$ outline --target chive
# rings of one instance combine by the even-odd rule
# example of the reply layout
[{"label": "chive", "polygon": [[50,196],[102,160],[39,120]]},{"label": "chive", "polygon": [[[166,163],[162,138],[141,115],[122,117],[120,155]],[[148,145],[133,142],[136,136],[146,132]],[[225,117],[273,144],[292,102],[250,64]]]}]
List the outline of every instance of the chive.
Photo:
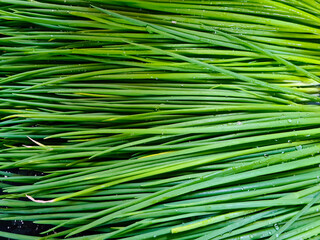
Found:
[{"label": "chive", "polygon": [[50,226],[45,232],[30,236],[0,231],[0,237],[14,239],[124,239],[129,240],[152,239],[299,239],[315,238],[320,232],[319,225],[319,79],[319,4],[313,0],[210,1],[178,0],[111,0],[107,2],[100,0],[58,0],[42,1],[0,0],[1,25],[0,70],[0,113],[1,117],[0,184],[2,192],[0,220],[22,220]]}]

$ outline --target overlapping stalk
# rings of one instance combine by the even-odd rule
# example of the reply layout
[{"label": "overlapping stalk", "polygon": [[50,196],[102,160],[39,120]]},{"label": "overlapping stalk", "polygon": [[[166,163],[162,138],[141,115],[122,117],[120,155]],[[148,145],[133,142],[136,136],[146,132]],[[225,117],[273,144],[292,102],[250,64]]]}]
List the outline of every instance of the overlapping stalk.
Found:
[{"label": "overlapping stalk", "polygon": [[315,237],[320,233],[319,156],[320,114],[319,110],[320,54],[320,3],[315,0],[290,1],[258,0],[216,1],[172,0],[108,0],[44,0],[38,1],[0,0],[0,84],[1,116],[0,185],[4,192],[0,201],[0,220],[20,220],[52,225],[48,232],[35,236],[25,236],[8,232],[0,232],[0,236],[12,239],[124,239],[128,240],[157,239],[201,240],[210,239],[307,239]]}]

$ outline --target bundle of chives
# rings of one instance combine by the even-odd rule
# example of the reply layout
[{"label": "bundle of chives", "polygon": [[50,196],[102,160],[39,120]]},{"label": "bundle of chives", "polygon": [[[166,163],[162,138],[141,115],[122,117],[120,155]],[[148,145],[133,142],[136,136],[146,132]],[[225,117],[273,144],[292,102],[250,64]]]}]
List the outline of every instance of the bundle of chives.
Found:
[{"label": "bundle of chives", "polygon": [[[320,133],[318,85],[320,81],[319,64],[320,3],[313,0],[294,1],[252,0],[222,1],[164,0],[158,1],[122,0],[100,1],[51,0],[45,1],[0,0],[1,38],[0,74],[1,126],[2,147],[0,151],[0,169],[2,194],[0,220],[20,220],[53,225],[46,235],[30,236],[0,232],[0,236],[12,239],[152,239],[308,239],[320,234],[319,156],[320,148],[318,137]],[[16,173],[15,169],[39,172],[36,176],[30,176],[24,171]]]}]

